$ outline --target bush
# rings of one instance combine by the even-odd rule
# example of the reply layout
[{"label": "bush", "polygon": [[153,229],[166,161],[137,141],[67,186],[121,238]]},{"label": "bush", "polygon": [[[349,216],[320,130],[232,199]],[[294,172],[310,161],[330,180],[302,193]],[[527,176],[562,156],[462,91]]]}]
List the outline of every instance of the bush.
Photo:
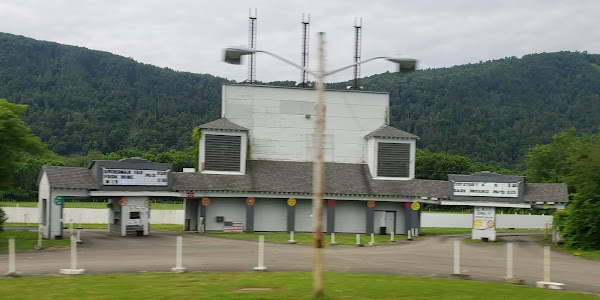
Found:
[{"label": "bush", "polygon": [[7,219],[7,218],[3,209],[0,206],[0,233],[3,232],[3,226],[5,222]]}]

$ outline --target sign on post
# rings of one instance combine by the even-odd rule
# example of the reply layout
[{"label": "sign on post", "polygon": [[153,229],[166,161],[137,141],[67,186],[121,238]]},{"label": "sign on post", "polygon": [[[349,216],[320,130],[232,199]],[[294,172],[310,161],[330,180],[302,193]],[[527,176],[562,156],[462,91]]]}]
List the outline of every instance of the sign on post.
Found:
[{"label": "sign on post", "polygon": [[54,203],[57,205],[63,205],[64,203],[64,196],[56,196],[54,199]]}]

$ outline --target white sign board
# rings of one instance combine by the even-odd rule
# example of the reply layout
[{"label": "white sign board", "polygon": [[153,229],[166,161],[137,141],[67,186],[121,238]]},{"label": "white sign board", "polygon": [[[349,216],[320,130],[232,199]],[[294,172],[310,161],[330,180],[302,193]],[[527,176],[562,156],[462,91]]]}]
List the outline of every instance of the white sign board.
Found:
[{"label": "white sign board", "polygon": [[140,219],[131,219],[127,220],[127,225],[142,225],[142,220]]},{"label": "white sign board", "polygon": [[473,215],[474,213],[473,229],[480,230],[491,230],[495,229],[495,207],[483,207],[475,206]]},{"label": "white sign board", "polygon": [[133,186],[167,186],[168,182],[167,171],[147,170],[119,169],[102,169],[102,181],[103,185]]},{"label": "white sign board", "polygon": [[519,183],[509,183],[487,182],[453,182],[453,194],[456,196],[466,196],[489,197],[496,197],[519,198]]}]

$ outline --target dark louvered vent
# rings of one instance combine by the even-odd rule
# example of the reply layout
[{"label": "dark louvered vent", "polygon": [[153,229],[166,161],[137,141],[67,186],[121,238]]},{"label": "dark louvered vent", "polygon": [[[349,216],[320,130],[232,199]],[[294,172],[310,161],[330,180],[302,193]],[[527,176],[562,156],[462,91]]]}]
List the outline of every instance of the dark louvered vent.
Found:
[{"label": "dark louvered vent", "polygon": [[378,142],[377,163],[377,177],[409,177],[410,155],[410,144],[406,143],[390,143]]},{"label": "dark louvered vent", "polygon": [[230,171],[239,172],[241,168],[240,167],[241,140],[241,136],[227,135],[223,135],[205,134],[205,164],[204,169],[211,171]]}]

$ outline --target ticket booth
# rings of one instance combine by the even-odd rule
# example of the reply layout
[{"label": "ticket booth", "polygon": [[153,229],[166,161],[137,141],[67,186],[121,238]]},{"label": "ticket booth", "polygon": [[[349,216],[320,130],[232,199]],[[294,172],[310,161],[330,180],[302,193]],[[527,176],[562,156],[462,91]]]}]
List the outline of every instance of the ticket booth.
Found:
[{"label": "ticket booth", "polygon": [[118,198],[110,198],[107,204],[108,210],[108,233],[112,235],[125,236],[141,236],[149,234],[149,228],[150,210],[148,197],[124,197],[126,196]]}]

